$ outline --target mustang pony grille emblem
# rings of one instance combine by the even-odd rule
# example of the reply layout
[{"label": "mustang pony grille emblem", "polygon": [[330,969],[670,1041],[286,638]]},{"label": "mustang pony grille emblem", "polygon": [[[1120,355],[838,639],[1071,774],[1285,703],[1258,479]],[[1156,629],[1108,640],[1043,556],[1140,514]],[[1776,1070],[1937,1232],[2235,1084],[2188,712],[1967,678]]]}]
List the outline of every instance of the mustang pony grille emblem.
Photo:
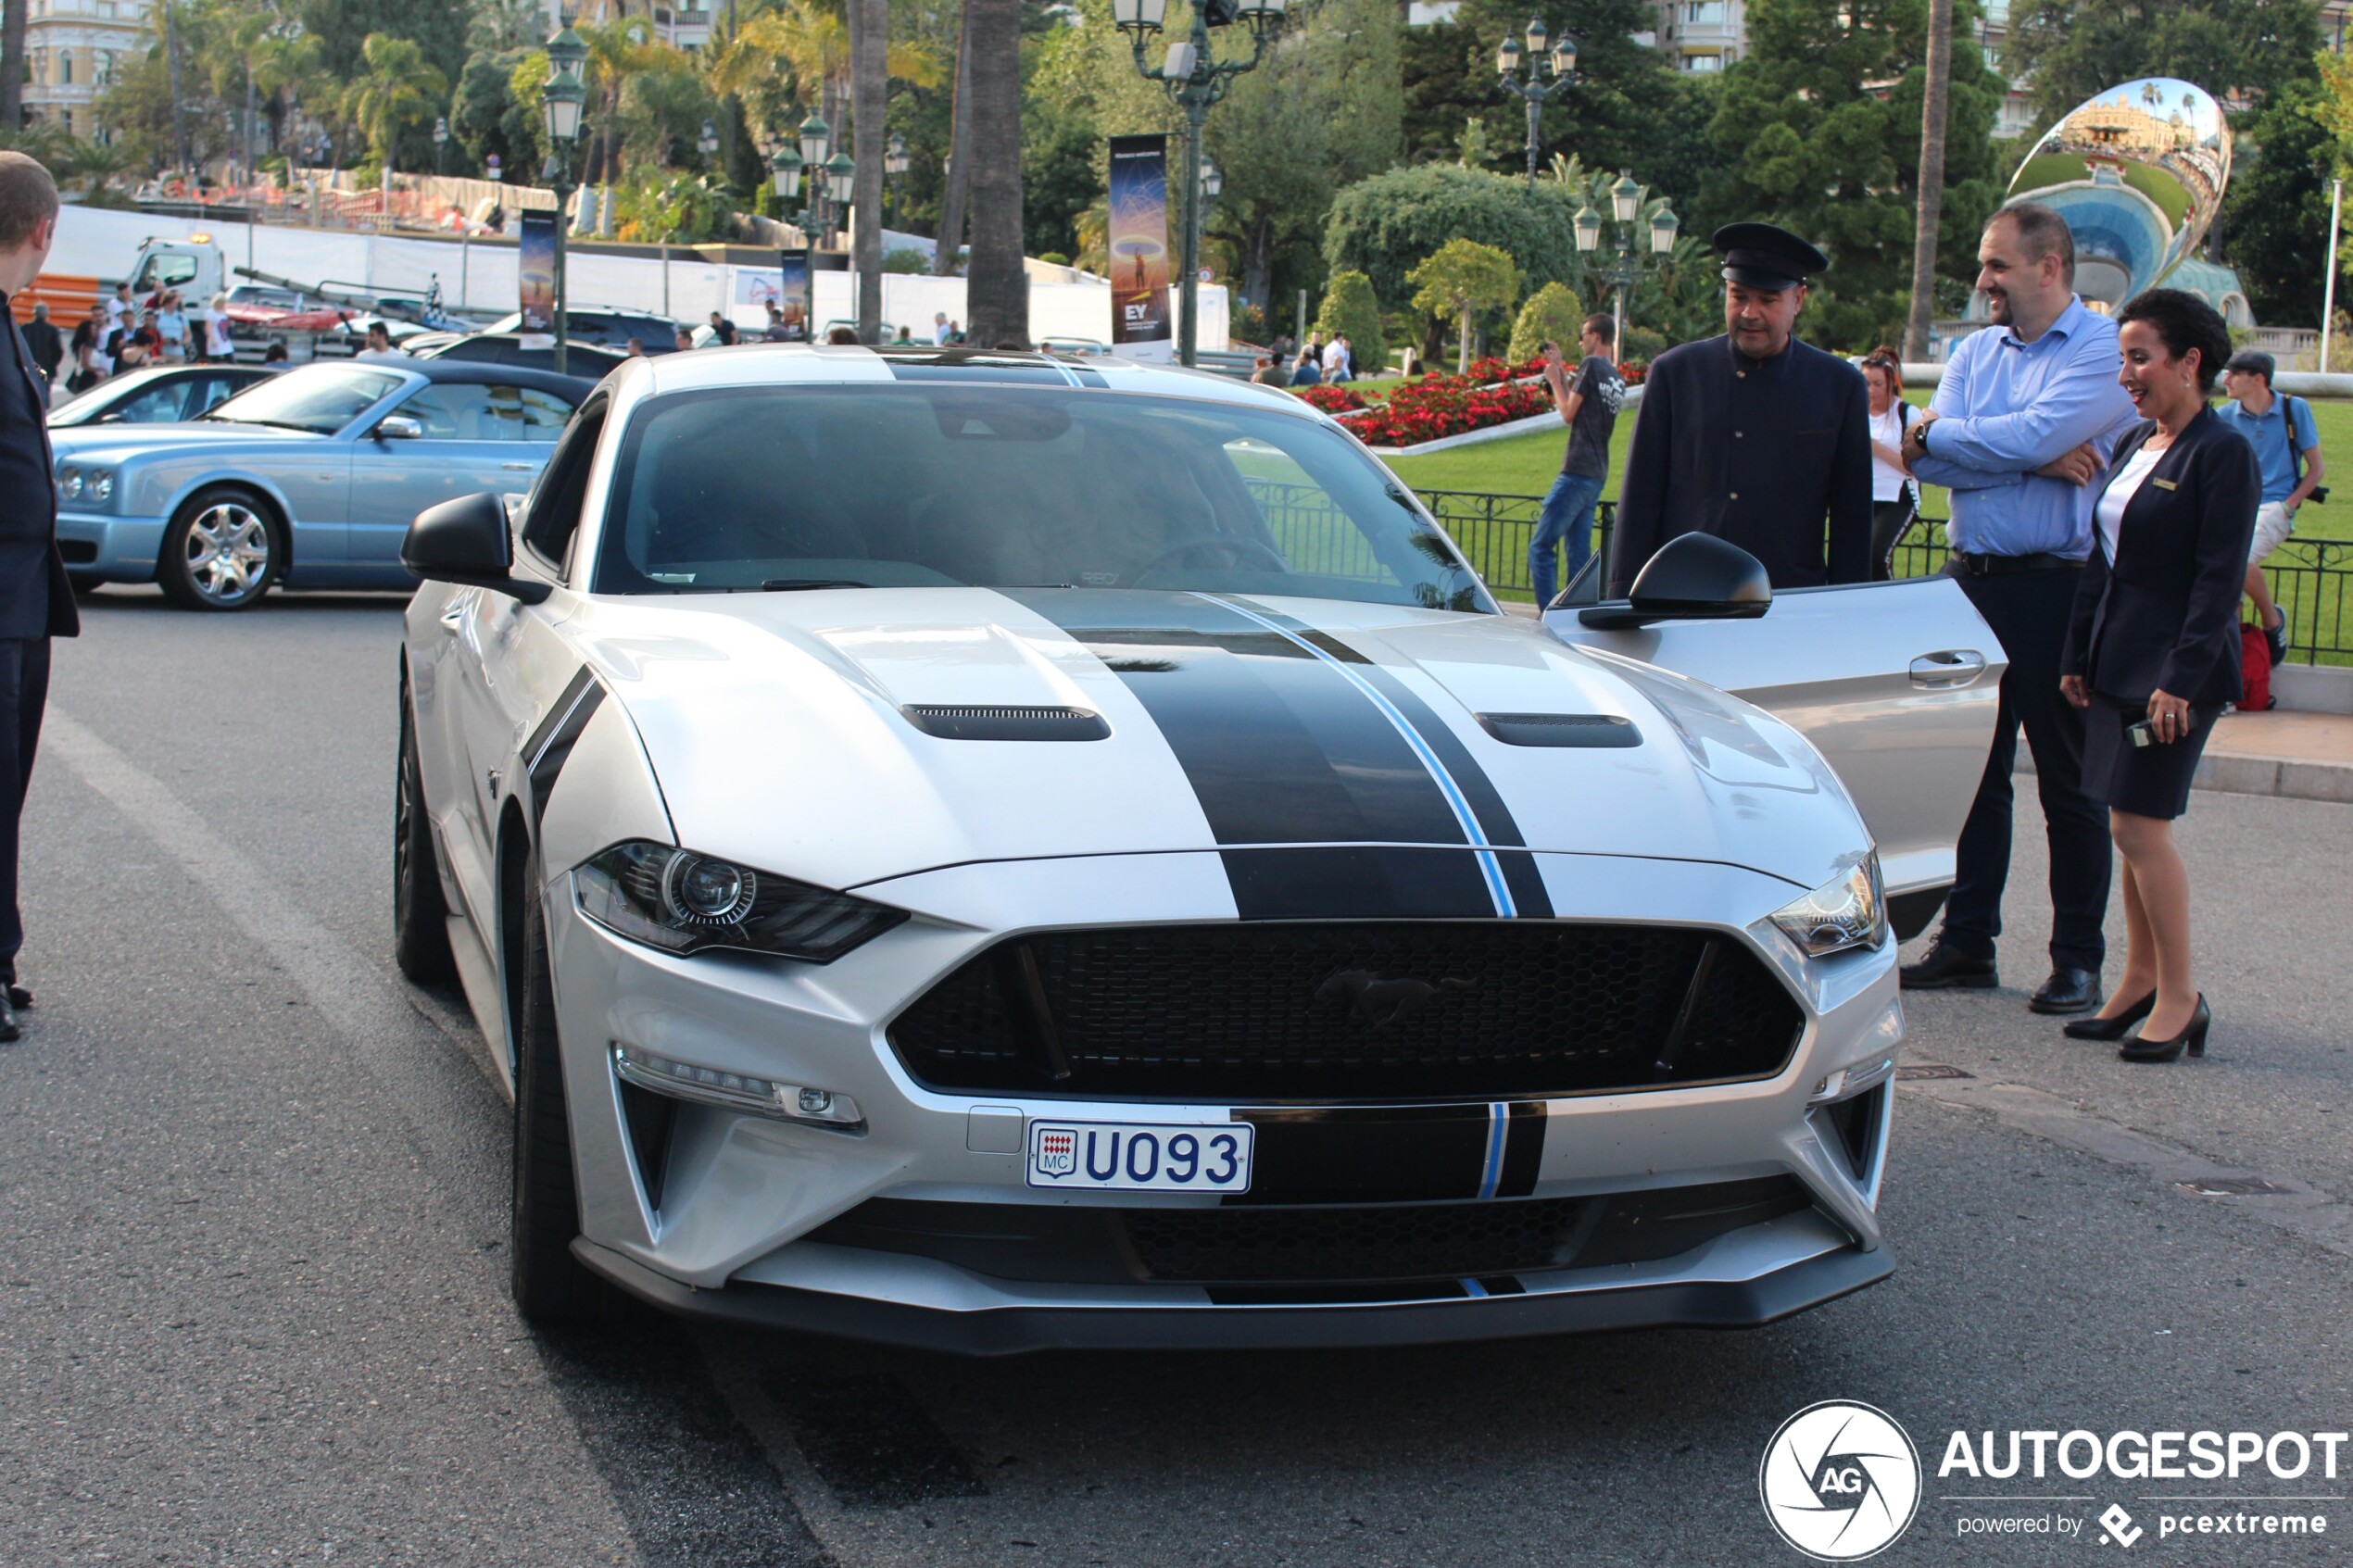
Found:
[{"label": "mustang pony grille emblem", "polygon": [[1336,972],[1320,983],[1315,997],[1318,1004],[1344,1003],[1352,1017],[1375,1033],[1438,1009],[1451,995],[1474,988],[1475,981],[1444,976],[1434,983],[1410,977],[1387,975],[1372,970],[1353,969]]}]

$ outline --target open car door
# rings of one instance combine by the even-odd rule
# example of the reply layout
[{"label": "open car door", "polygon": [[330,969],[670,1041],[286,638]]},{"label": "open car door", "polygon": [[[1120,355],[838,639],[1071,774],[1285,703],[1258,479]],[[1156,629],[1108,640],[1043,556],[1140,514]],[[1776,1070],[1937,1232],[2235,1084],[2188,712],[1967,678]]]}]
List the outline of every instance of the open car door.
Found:
[{"label": "open car door", "polygon": [[1761,618],[1666,620],[1639,629],[1607,630],[1584,625],[1575,605],[1547,609],[1544,623],[1566,642],[1644,661],[1715,685],[1777,714],[1808,737],[1845,783],[1878,846],[1894,928],[1908,938],[1932,920],[1954,879],[1957,841],[1985,767],[2007,656],[1956,582],[1934,578],[1776,592]]}]

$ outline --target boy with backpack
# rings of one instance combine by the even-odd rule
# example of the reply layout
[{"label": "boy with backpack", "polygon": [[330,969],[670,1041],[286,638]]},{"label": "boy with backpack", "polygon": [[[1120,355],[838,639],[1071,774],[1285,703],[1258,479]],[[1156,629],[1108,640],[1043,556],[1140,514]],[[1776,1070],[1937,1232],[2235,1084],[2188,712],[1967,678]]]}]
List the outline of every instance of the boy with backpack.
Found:
[{"label": "boy with backpack", "polygon": [[2271,597],[2259,564],[2292,534],[2296,510],[2308,499],[2323,499],[2324,467],[2310,407],[2301,399],[2273,393],[2274,357],[2246,349],[2233,355],[2225,366],[2221,381],[2232,400],[2217,410],[2218,416],[2247,440],[2257,456],[2261,478],[2260,501],[2246,572],[2246,592],[2254,602],[2273,666],[2284,660],[2287,645],[2286,617]]}]

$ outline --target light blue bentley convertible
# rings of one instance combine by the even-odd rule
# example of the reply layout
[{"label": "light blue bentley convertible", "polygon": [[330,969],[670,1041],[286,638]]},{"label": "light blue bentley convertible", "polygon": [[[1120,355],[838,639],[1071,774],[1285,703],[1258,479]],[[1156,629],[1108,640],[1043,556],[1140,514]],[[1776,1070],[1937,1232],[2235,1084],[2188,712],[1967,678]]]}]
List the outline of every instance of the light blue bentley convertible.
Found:
[{"label": "light blue bentley convertible", "polygon": [[528,491],[591,382],[510,366],[391,359],[305,366],[253,386],[190,422],[87,426],[53,430],[60,550],[75,585],[156,582],[173,601],[192,608],[232,610],[251,607],[271,588],[406,588],[415,583],[397,554],[408,525],[420,510],[459,495]]}]

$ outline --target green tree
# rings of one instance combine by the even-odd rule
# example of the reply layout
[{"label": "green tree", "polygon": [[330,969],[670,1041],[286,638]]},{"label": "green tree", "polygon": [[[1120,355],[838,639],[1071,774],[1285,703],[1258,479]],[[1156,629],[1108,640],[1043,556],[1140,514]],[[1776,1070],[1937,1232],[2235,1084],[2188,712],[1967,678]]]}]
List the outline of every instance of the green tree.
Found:
[{"label": "green tree", "polygon": [[1511,363],[1522,363],[1538,356],[1546,342],[1557,344],[1565,354],[1574,357],[1574,349],[1579,340],[1585,311],[1576,294],[1562,283],[1549,282],[1529,295],[1521,307],[1512,332],[1506,357]]},{"label": "green tree", "polygon": [[2319,85],[2291,82],[2275,90],[2265,105],[2242,126],[2220,224],[2231,263],[2238,272],[2259,321],[2314,327],[2322,317],[2330,206],[2329,178],[2340,162],[2340,152],[2318,116],[2324,95]]},{"label": "green tree", "polygon": [[[455,79],[464,67],[472,16],[469,0],[289,0],[301,33],[319,40],[321,67],[331,80],[350,83],[369,71],[365,44],[375,33],[412,41],[421,46],[426,62],[441,72],[446,82]],[[179,0],[182,15],[197,8]]]},{"label": "green tree", "polygon": [[497,157],[507,178],[526,182],[536,178],[537,169],[532,157],[538,143],[535,124],[538,112],[535,105],[527,107],[516,96],[514,79],[517,69],[535,51],[516,49],[477,53],[469,58],[457,85],[449,113],[452,135],[479,167]]},{"label": "green tree", "polygon": [[[1800,327],[1807,337],[1837,348],[1860,347],[1895,340],[1908,313],[1917,182],[1925,77],[1927,0],[1750,0],[1750,55],[1728,70],[1714,135],[1730,162],[1713,204],[1780,224],[1812,240],[1831,258]],[[1999,199],[1991,128],[2006,87],[1973,51],[1957,51],[1950,87],[1939,271],[1956,282],[1973,274],[1977,232]],[[1975,19],[1974,0],[1956,0],[1955,30],[1963,33]]]},{"label": "green tree", "polygon": [[1352,345],[1352,360],[1359,374],[1382,375],[1388,371],[1388,348],[1383,336],[1379,306],[1369,281],[1362,272],[1343,271],[1331,276],[1314,326],[1327,339],[1345,335]]},{"label": "green tree", "polygon": [[404,128],[432,121],[447,96],[448,83],[443,72],[427,61],[422,46],[412,40],[379,33],[368,36],[362,51],[367,72],[350,84],[344,96],[345,111],[369,143],[374,159],[388,165],[393,161],[396,142]]},{"label": "green tree", "polygon": [[1408,270],[1454,238],[1464,239],[1504,252],[1531,284],[1575,282],[1573,217],[1580,203],[1576,193],[1557,181],[1540,180],[1531,196],[1519,180],[1451,164],[1428,164],[1386,170],[1344,189],[1336,196],[1325,232],[1324,258],[1333,271],[1356,270],[1367,275],[1377,297],[1399,301],[1413,293]]},{"label": "green tree", "polygon": [[1411,302],[1415,309],[1435,318],[1453,317],[1459,324],[1458,372],[1468,370],[1474,316],[1482,311],[1508,307],[1519,297],[1520,275],[1509,254],[1491,246],[1459,238],[1451,240],[1408,272],[1406,281],[1416,287]]},{"label": "green tree", "polygon": [[[2221,99],[2239,95],[2257,100],[2284,85],[2313,81],[2321,37],[2316,0],[2035,0],[2013,6],[2005,61],[2013,74],[2032,79],[2036,107],[2046,121],[2054,120],[2105,90],[2144,76],[2167,75],[2196,82]],[[1957,10],[1956,37],[1963,31]]]}]

